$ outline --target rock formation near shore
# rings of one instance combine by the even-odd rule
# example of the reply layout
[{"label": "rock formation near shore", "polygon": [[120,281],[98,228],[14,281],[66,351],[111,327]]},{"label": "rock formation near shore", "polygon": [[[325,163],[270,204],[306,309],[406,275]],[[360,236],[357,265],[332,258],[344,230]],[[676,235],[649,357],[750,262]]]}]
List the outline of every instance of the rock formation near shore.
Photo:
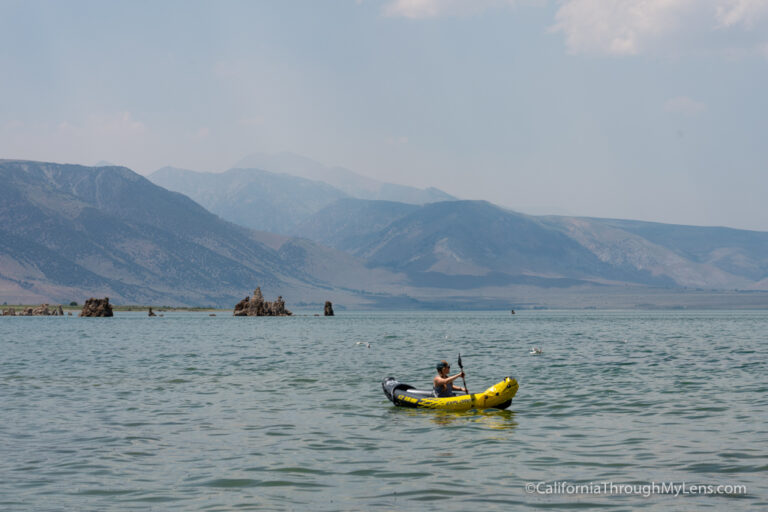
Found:
[{"label": "rock formation near shore", "polygon": [[332,304],[329,300],[325,302],[324,311],[324,316],[334,316],[334,312],[333,309]]},{"label": "rock formation near shore", "polygon": [[239,302],[234,309],[233,316],[289,316],[293,313],[285,308],[285,302],[280,295],[274,302],[269,302],[264,300],[260,287],[257,287],[252,297],[247,297]]},{"label": "rock formation near shore", "polygon": [[49,306],[49,304],[41,304],[40,306],[34,307],[26,307],[17,312],[13,307],[2,311],[2,316],[64,316],[62,305],[53,306]]},{"label": "rock formation near shore", "polygon": [[104,299],[89,298],[85,303],[79,316],[82,317],[113,317],[113,311],[111,306],[109,303],[109,298],[105,297]]}]

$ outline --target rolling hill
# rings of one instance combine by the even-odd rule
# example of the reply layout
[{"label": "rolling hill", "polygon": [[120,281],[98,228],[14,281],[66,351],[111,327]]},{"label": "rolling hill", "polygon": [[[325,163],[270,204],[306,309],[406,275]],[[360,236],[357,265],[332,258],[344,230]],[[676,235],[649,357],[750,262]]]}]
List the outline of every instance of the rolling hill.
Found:
[{"label": "rolling hill", "polygon": [[592,252],[602,261],[616,268],[629,269],[641,269],[655,276],[664,276],[680,287],[711,289],[740,289],[753,290],[766,289],[763,281],[768,275],[768,233],[719,227],[707,227],[672,225],[637,221],[564,217],[544,217],[542,221],[570,237]]},{"label": "rolling hill", "polygon": [[529,216],[504,209],[483,201],[449,201],[418,206],[373,201],[339,200],[316,214],[300,226],[298,232],[321,243],[346,251],[368,262],[368,266],[384,268],[407,274],[413,285],[464,289],[494,285],[527,284],[544,287],[565,287],[587,282],[603,285],[630,284],[668,288],[745,289],[763,289],[768,272],[768,233],[720,228],[706,228],[603,219]]},{"label": "rolling hill", "polygon": [[420,206],[389,201],[378,201],[355,199],[350,198],[338,200],[324,208],[301,223],[294,229],[293,234],[317,241],[323,244],[342,250],[349,250],[354,251],[361,241],[376,232],[389,226],[392,222],[418,210]]}]

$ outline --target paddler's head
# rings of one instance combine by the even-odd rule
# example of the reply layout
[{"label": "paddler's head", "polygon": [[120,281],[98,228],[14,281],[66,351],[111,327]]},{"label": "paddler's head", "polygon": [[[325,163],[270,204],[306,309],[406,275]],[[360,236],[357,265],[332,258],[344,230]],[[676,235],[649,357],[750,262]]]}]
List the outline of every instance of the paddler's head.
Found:
[{"label": "paddler's head", "polygon": [[443,376],[447,375],[450,369],[450,366],[448,362],[444,360],[443,360],[436,364],[437,373]]}]

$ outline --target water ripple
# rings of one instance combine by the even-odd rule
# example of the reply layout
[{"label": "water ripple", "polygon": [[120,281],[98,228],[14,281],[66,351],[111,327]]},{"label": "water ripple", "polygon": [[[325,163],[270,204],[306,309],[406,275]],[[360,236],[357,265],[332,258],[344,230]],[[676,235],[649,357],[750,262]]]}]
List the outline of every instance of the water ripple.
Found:
[{"label": "water ripple", "polygon": [[[430,505],[453,511],[480,505],[492,510],[535,509],[679,510],[732,508],[740,503],[758,510],[768,508],[768,427],[767,312],[523,312],[511,320],[506,313],[345,313],[323,323],[312,317],[249,319],[168,312],[160,323],[138,313],[120,314],[109,322],[74,319],[0,318],[0,509],[113,510],[251,510],[422,510]],[[437,359],[453,360],[461,352],[470,389],[480,389],[510,374],[522,385],[509,410],[454,413],[393,408],[383,395],[379,383],[387,374],[420,386],[429,386]],[[557,480],[575,482],[608,481],[639,484],[657,481],[744,484],[747,496],[550,496],[525,493],[525,482]],[[531,344],[545,349],[540,356],[528,355]]]}]

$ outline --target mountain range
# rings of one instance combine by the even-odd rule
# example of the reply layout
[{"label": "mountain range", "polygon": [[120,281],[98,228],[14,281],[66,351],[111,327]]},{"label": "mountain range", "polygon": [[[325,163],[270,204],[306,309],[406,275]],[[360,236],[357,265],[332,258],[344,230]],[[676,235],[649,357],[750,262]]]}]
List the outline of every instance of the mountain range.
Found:
[{"label": "mountain range", "polygon": [[[321,304],[326,299],[347,307],[428,307],[451,308],[546,307],[632,307],[641,304],[760,307],[768,306],[768,233],[713,227],[678,226],[627,220],[525,215],[482,201],[447,200],[419,203],[355,198],[326,182],[268,171],[236,168],[219,175],[164,168],[151,176],[156,184],[122,166],[93,167],[0,159],[0,214],[0,301],[33,302],[80,300],[92,295],[107,295],[121,303],[231,306],[258,285],[268,297],[282,294],[291,304]],[[210,212],[189,197],[157,185],[164,180],[171,187],[206,196],[216,211]]]},{"label": "mountain range", "polygon": [[[347,299],[360,293],[342,291],[344,283],[363,283],[371,272],[348,255],[307,241],[250,230],[221,219],[185,196],[162,188],[124,167],[90,167],[34,162],[1,160],[0,165],[0,215],[4,220],[0,229],[0,294],[12,300],[27,302],[81,300],[92,295],[110,296],[118,302],[191,305],[231,305],[259,285],[267,296],[281,293],[316,301],[334,297]],[[331,284],[321,274],[332,276],[336,284]]]}]

